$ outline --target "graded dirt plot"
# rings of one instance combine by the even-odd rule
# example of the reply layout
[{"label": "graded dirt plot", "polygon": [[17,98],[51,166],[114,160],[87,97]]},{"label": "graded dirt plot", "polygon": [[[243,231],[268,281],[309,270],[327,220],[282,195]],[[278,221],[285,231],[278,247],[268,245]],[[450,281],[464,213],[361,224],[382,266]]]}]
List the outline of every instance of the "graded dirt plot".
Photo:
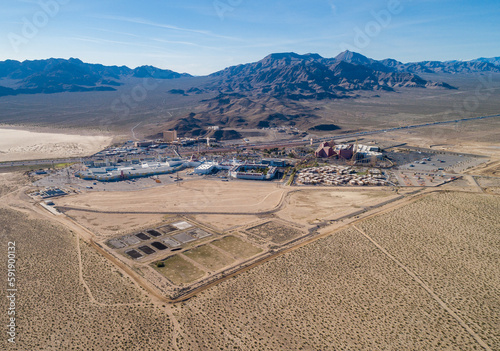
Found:
[{"label": "graded dirt plot", "polygon": [[[467,173],[491,177],[500,177],[500,161],[496,160],[493,161],[480,166],[469,172]],[[500,147],[496,147],[498,148],[500,149]],[[500,151],[499,152],[496,153],[500,153]]]},{"label": "graded dirt plot", "polygon": [[319,189],[305,189],[290,194],[285,208],[277,213],[280,218],[304,225],[309,225],[317,221],[329,220],[333,220],[358,211],[363,207],[375,205],[391,199],[397,197],[397,194],[389,190],[377,190],[351,191],[323,188]]},{"label": "graded dirt plot", "polygon": [[134,231],[138,231],[148,227],[153,227],[164,220],[164,215],[137,214],[129,215],[115,214],[95,213],[71,210],[66,212],[67,215],[75,219],[79,223],[88,229],[99,237],[106,237],[115,236],[118,234],[125,234]]},{"label": "graded dirt plot", "polygon": [[188,243],[196,240],[196,239],[188,234],[183,232],[184,233],[181,233],[174,235],[173,236],[174,239],[182,243]]},{"label": "graded dirt plot", "polygon": [[172,238],[168,237],[161,240],[170,247],[176,247],[181,246],[181,244]]},{"label": "graded dirt plot", "polygon": [[301,236],[303,232],[295,228],[288,226],[282,224],[275,221],[270,221],[248,229],[246,231],[251,233],[257,236],[257,237],[266,239],[271,241],[277,244],[282,244]]},{"label": "graded dirt plot", "polygon": [[188,257],[207,268],[209,270],[216,271],[225,267],[229,265],[234,262],[234,260],[226,256],[216,249],[207,245],[204,245],[188,251],[183,253]]},{"label": "graded dirt plot", "polygon": [[190,262],[186,260],[179,255],[176,255],[168,258],[164,261],[165,265],[164,267],[158,267],[154,265],[155,269],[176,285],[188,284],[193,282],[199,279],[205,275],[203,271]]},{"label": "graded dirt plot", "polygon": [[74,135],[51,133],[38,133],[23,130],[9,129],[0,129],[0,162],[6,161],[23,160],[44,159],[62,157],[75,157],[91,155],[103,149],[111,143],[112,138],[103,136],[90,136]]},{"label": "graded dirt plot", "polygon": [[475,177],[476,180],[480,187],[482,187],[486,193],[495,194],[500,194],[500,177]]},{"label": "graded dirt plot", "polygon": [[498,196],[467,193],[441,193],[429,196],[419,201],[383,216],[365,221],[359,227],[415,273],[460,316],[464,319],[473,330],[494,350],[500,350],[500,278],[499,252],[500,248],[500,200]]},{"label": "graded dirt plot", "polygon": [[237,258],[243,258],[241,259],[249,258],[263,251],[259,248],[245,241],[240,238],[233,236],[227,236],[221,239],[211,242],[211,244],[231,254]]},{"label": "graded dirt plot", "polygon": [[233,228],[246,225],[252,223],[259,217],[251,215],[246,216],[242,215],[196,215],[195,219],[200,222],[214,227],[219,231],[224,231],[229,230]]},{"label": "graded dirt plot", "polygon": [[191,336],[190,345],[183,341],[181,350],[205,350],[207,344],[216,350],[240,349],[245,350],[465,350],[481,349],[474,339],[423,289],[405,272],[392,262],[354,229],[348,229],[325,238],[263,264],[233,279],[227,280],[181,305],[178,314],[183,330]]},{"label": "graded dirt plot", "polygon": [[[130,192],[89,192],[59,199],[55,201],[58,206],[68,206],[78,208],[85,208],[104,211],[123,211],[138,212],[142,211],[179,212],[216,212],[227,213],[242,212],[254,212],[270,210],[278,205],[282,196],[288,189],[278,188],[273,184],[265,182],[229,182],[225,183],[205,180],[196,180],[183,183],[173,184],[146,190]],[[96,217],[92,212],[88,215]]]},{"label": "graded dirt plot", "polygon": [[[0,209],[1,234],[3,238],[0,244],[3,252],[7,252],[7,241],[15,241],[17,249],[17,279],[18,297],[16,301],[17,327],[16,345],[8,343],[6,336],[0,339],[0,350],[153,350],[172,350],[172,328],[168,315],[163,310],[153,307],[150,300],[129,279],[122,275],[90,247],[81,244],[82,276],[89,290],[85,286],[79,278],[80,269],[77,238],[74,233],[48,221],[34,218],[13,210]],[[0,309],[7,311],[7,298],[0,300]],[[0,321],[7,326],[6,313]]]}]

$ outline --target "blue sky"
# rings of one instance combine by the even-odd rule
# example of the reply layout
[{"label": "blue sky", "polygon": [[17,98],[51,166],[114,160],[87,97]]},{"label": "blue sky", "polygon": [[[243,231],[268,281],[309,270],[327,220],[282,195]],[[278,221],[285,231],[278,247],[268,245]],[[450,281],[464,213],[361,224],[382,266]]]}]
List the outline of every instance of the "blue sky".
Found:
[{"label": "blue sky", "polygon": [[133,68],[142,65],[150,65],[198,75],[208,74],[231,65],[256,61],[273,52],[317,53],[326,57],[333,57],[346,48],[376,59],[393,58],[404,62],[428,60],[448,60],[500,56],[500,8],[498,0],[269,0],[189,0],[181,1],[159,0],[136,1],[100,0],[3,0],[0,16],[0,60],[11,59],[15,60],[78,57],[84,61],[109,65],[126,65]]}]

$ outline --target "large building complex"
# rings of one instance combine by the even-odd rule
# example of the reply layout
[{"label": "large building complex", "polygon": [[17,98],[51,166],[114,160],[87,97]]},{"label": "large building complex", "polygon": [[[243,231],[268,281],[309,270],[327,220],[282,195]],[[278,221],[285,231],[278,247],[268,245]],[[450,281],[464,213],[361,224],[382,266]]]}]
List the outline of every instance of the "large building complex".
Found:
[{"label": "large building complex", "polygon": [[124,163],[117,165],[111,165],[104,167],[99,167],[89,168],[84,171],[76,172],[76,176],[86,180],[94,180],[106,182],[110,182],[151,176],[174,173],[189,167],[197,167],[202,163],[194,160],[177,159],[173,158],[165,162],[145,162],[136,164],[132,163]]},{"label": "large building complex", "polygon": [[320,158],[338,157],[340,159],[349,160],[353,159],[360,160],[366,158],[370,158],[375,157],[378,159],[382,159],[384,155],[380,152],[380,148],[376,146],[360,145],[356,144],[336,144],[333,142],[322,142],[319,146],[315,152],[315,157]]},{"label": "large building complex", "polygon": [[260,164],[244,164],[235,166],[229,171],[230,176],[237,179],[256,180],[269,180],[273,179],[276,175],[277,171],[277,167],[269,167],[268,165]]},{"label": "large building complex", "polygon": [[169,131],[164,131],[163,134],[163,141],[169,143],[170,143],[174,142],[178,140],[177,133],[177,131],[173,130]]}]

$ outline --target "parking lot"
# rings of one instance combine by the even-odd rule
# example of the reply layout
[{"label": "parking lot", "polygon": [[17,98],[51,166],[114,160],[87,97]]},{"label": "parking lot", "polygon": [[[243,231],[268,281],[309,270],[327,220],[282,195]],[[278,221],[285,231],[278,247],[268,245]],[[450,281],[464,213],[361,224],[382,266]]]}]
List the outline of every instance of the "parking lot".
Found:
[{"label": "parking lot", "polygon": [[413,171],[394,171],[393,174],[397,181],[400,186],[417,187],[432,187],[440,185],[451,180],[457,176],[450,175],[439,172],[418,172],[411,170]]},{"label": "parking lot", "polygon": [[402,165],[397,168],[400,170],[409,170],[415,172],[420,172],[435,173],[439,171],[457,173],[478,165],[487,161],[487,159],[482,157],[469,156],[450,154],[433,154],[431,155],[427,154],[419,159],[413,162]]},{"label": "parking lot", "polygon": [[62,187],[71,188],[79,192],[106,191],[133,191],[159,187],[181,181],[187,181],[201,178],[194,174],[188,170],[179,172],[177,179],[177,174],[168,174],[151,177],[139,178],[129,180],[125,180],[117,182],[104,182],[84,180],[74,176],[77,167],[60,170],[56,172],[52,172],[45,177],[34,182],[34,186],[45,187]]}]

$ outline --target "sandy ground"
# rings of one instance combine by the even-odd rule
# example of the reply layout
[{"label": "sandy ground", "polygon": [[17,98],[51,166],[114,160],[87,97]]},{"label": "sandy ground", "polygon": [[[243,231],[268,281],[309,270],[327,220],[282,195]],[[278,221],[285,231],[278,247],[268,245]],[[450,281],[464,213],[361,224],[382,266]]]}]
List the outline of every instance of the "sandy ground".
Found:
[{"label": "sandy ground", "polygon": [[28,160],[85,156],[93,154],[103,149],[111,143],[112,138],[105,136],[97,136],[62,134],[56,133],[39,133],[30,131],[13,129],[0,129],[0,162],[5,161]]},{"label": "sandy ground", "polygon": [[284,209],[277,214],[280,218],[304,225],[310,225],[315,222],[327,220],[333,220],[357,211],[367,206],[372,206],[399,196],[392,191],[386,190],[365,190],[351,191],[325,188],[323,189],[310,189],[290,194],[290,196]]},{"label": "sandy ground", "polygon": [[[145,350],[172,350],[172,327],[167,313],[159,307],[153,307],[149,298],[115,267],[87,244],[77,239],[76,234],[58,224],[43,219],[33,218],[15,210],[0,208],[0,222],[2,226],[0,246],[3,252],[7,252],[7,241],[15,241],[17,250],[16,275],[17,298],[16,303],[16,344],[7,343],[7,333],[0,340],[0,350]],[[4,298],[0,303],[2,310],[7,311],[8,300]],[[8,325],[6,312],[0,318],[1,324]],[[6,288],[8,284],[4,284],[0,290],[7,297]]]},{"label": "sandy ground", "polygon": [[[14,348],[6,344],[6,338],[0,341],[0,349],[25,350],[39,349],[154,350],[161,349],[190,351],[214,349],[273,350],[467,350],[480,349],[478,342],[448,311],[452,311],[493,349],[498,349],[498,336],[494,326],[498,324],[498,197],[481,194],[444,193],[432,196],[356,224],[426,284],[449,310],[444,309],[431,293],[354,227],[340,231],[263,264],[207,290],[184,303],[172,306],[151,298],[128,278],[127,273],[113,265],[77,236],[76,232],[64,227],[48,214],[41,219],[38,212],[28,211],[29,216],[16,210],[0,208],[0,222],[3,226],[1,245],[14,239],[18,244],[19,305],[18,343]],[[334,209],[337,204],[386,200],[387,196],[368,190],[363,198],[358,190],[345,191],[344,198],[332,196],[329,191],[302,199],[321,207]],[[31,206],[10,194],[0,206],[11,204],[24,212]],[[194,258],[214,264],[203,252]],[[275,191],[274,186],[263,185],[262,193]],[[242,224],[252,218],[238,217]],[[0,305],[6,310],[7,298]],[[228,194],[236,195],[236,187]],[[221,194],[221,202],[229,200]],[[130,200],[136,193],[128,193]]]},{"label": "sandy ground", "polygon": [[19,187],[28,183],[28,178],[18,173],[0,173],[0,196],[3,196],[19,188]]},{"label": "sandy ground", "polygon": [[221,232],[230,230],[238,227],[247,225],[258,220],[258,216],[253,216],[233,215],[229,217],[226,215],[196,215],[195,218],[198,221],[211,226]]},{"label": "sandy ground", "polygon": [[180,345],[187,350],[206,350],[206,344],[218,350],[241,349],[252,350],[472,350],[477,345],[474,339],[435,302],[429,294],[353,229],[348,229],[264,264],[235,279],[228,280],[180,306],[177,315],[183,329],[190,336],[190,340],[183,340]]},{"label": "sandy ground", "polygon": [[124,216],[119,214],[112,214],[92,213],[81,211],[76,211],[72,210],[67,212],[66,214],[88,229],[99,237],[105,238],[109,236],[115,236],[119,235],[151,228],[162,222],[164,215],[144,215],[140,214],[134,215],[127,215],[124,219]]},{"label": "sandy ground", "polygon": [[238,212],[250,212],[270,210],[278,205],[283,194],[287,189],[277,188],[275,184],[270,183],[228,182],[218,182],[201,180],[169,185],[163,187],[134,192],[97,192],[81,194],[74,196],[62,198],[55,201],[58,206],[68,206],[80,208],[87,208],[95,210],[110,211],[181,211],[191,212],[195,211]]},{"label": "sandy ground", "polygon": [[481,155],[487,156],[495,158],[500,158],[500,118],[487,119],[480,122],[472,121],[449,125],[438,125],[430,127],[419,128],[408,131],[406,130],[394,131],[373,136],[375,140],[383,141],[393,143],[399,143],[404,142],[409,145],[432,149]]},{"label": "sandy ground", "polygon": [[[54,200],[57,205],[86,209],[110,211],[214,211],[228,214],[200,214],[194,216],[197,220],[210,226],[219,231],[226,231],[255,222],[259,218],[254,215],[230,215],[235,212],[259,212],[274,209],[280,202],[283,196],[286,196],[282,209],[275,214],[280,218],[302,225],[309,226],[319,221],[334,220],[346,215],[391,199],[399,195],[386,189],[342,190],[326,188],[304,188],[299,191],[285,195],[289,191],[298,188],[276,188],[274,184],[266,183],[230,182],[226,183],[204,180],[182,183],[180,187],[174,184],[152,189],[130,192],[91,192]],[[161,222],[163,216],[154,214],[140,214],[128,215],[123,220],[123,215],[117,214],[96,213],[72,210],[67,214],[98,235],[107,236],[135,231]]]}]

